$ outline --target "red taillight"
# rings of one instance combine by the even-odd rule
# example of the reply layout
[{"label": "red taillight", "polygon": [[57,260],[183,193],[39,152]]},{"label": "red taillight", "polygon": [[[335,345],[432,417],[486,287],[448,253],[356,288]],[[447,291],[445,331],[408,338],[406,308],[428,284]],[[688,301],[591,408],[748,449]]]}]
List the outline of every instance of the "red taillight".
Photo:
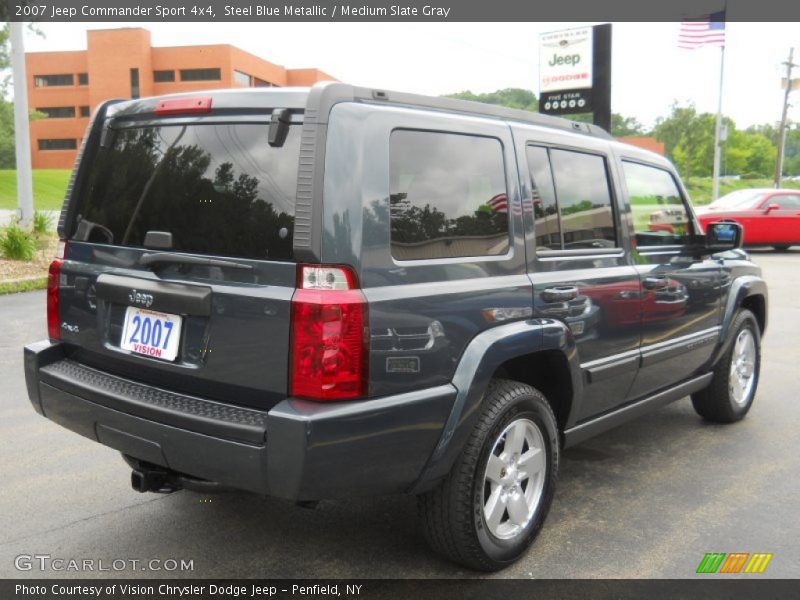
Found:
[{"label": "red taillight", "polygon": [[186,114],[201,114],[211,112],[212,101],[212,97],[189,97],[187,98],[177,98],[167,99],[159,101],[155,109],[155,114],[162,116]]},{"label": "red taillight", "polygon": [[53,340],[58,340],[60,336],[59,299],[59,293],[60,275],[62,260],[56,257],[50,264],[48,273],[47,296],[47,325],[49,338]]},{"label": "red taillight", "polygon": [[291,325],[292,333],[290,395],[296,397],[324,401],[351,399],[365,396],[367,392],[368,332],[367,305],[363,293],[358,289],[355,275],[348,268],[323,266],[299,265],[298,270],[298,287],[292,299]]}]

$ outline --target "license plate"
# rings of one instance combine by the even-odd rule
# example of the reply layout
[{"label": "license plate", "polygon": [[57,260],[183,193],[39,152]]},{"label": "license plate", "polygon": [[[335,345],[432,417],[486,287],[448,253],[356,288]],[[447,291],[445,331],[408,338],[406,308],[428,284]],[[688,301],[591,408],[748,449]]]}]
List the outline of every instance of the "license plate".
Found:
[{"label": "license plate", "polygon": [[120,347],[125,350],[151,357],[169,361],[174,361],[178,353],[182,320],[180,316],[132,307],[128,307],[125,314],[125,320]]}]

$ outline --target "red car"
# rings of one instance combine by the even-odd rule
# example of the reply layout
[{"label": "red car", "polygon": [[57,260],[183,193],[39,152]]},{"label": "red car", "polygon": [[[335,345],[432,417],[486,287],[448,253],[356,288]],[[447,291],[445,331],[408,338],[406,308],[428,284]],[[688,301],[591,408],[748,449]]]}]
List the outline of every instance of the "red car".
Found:
[{"label": "red car", "polygon": [[744,244],[750,246],[772,246],[778,250],[787,250],[791,245],[800,244],[800,190],[782,189],[746,189],[729,193],[697,212],[703,229],[710,223],[722,220],[728,220],[740,223],[744,230]]}]

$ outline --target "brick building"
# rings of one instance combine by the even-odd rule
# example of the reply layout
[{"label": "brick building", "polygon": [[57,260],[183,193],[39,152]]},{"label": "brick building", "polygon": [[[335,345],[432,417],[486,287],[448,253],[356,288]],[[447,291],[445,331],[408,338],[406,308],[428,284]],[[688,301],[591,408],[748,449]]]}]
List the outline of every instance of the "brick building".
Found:
[{"label": "brick building", "polygon": [[36,52],[26,53],[29,105],[47,116],[30,124],[33,168],[71,168],[92,111],[102,101],[112,98],[130,98],[216,88],[276,86],[307,86],[323,80],[334,80],[331,76],[317,69],[287,69],[269,62],[230,45],[167,47],[152,47],[150,31],[140,28],[87,31],[87,49],[83,51]]}]

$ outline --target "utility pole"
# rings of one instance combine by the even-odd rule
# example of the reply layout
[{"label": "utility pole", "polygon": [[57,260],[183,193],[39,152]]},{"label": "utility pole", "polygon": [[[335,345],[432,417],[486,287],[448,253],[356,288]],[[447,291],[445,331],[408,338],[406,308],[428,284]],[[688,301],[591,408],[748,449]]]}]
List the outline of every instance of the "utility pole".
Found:
[{"label": "utility pole", "polygon": [[785,92],[782,110],[782,115],[779,128],[779,134],[777,146],[777,157],[774,178],[774,188],[781,188],[784,153],[787,118],[789,103],[789,96],[793,86],[793,81],[791,76],[793,67],[799,66],[793,63],[793,56],[794,48],[790,48],[788,60],[782,64],[786,66]]},{"label": "utility pole", "polygon": [[23,33],[24,24],[20,22],[11,22],[10,26],[12,57],[12,72],[14,92],[14,115],[17,189],[19,218],[21,227],[28,230],[32,227],[34,210],[33,205],[30,140],[29,131],[29,115],[27,93],[27,82],[24,52]]}]

